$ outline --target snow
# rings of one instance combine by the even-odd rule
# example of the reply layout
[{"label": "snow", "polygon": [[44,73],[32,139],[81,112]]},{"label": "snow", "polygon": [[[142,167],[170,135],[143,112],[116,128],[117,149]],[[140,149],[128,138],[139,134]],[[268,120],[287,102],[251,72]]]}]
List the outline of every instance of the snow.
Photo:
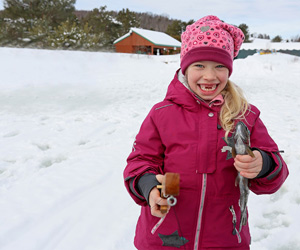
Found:
[{"label": "snow", "polygon": [[250,43],[243,43],[241,47],[241,49],[250,50],[256,49],[259,50],[283,50],[300,50],[300,42],[271,42],[271,40],[269,39],[262,39],[256,38]]},{"label": "snow", "polygon": [[153,44],[161,46],[168,46],[181,47],[181,43],[172,37],[162,32],[149,30],[138,28],[131,28],[130,32],[121,37],[115,41],[114,40],[114,44],[115,44],[124,39],[130,36],[132,32],[133,32],[139,35],[153,43]]},{"label": "snow", "polygon": [[[140,208],[132,201],[124,188],[122,174],[136,134],[143,120],[153,105],[164,98],[168,85],[179,65],[179,55],[167,56],[152,56],[110,53],[55,51],[27,49],[0,48],[0,149],[0,242],[1,250],[132,250],[135,227]],[[252,250],[277,250],[300,249],[300,181],[299,113],[300,105],[300,58],[278,53],[276,54],[250,56],[245,59],[235,60],[233,74],[231,79],[243,88],[249,100],[260,108],[262,118],[281,150],[285,150],[283,156],[289,167],[290,175],[281,189],[276,194],[259,196],[251,194],[249,198],[250,228],[252,235]]]}]

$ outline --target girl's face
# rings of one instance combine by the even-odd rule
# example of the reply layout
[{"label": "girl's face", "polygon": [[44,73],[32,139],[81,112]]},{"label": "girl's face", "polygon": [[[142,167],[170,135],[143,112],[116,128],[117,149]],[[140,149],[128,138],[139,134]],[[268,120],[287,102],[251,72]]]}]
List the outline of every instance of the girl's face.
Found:
[{"label": "girl's face", "polygon": [[223,65],[219,63],[211,61],[200,61],[192,64],[188,67],[186,71],[186,75],[187,81],[191,89],[199,96],[204,100],[209,101],[215,98],[225,87],[227,83],[229,76],[229,70]]}]

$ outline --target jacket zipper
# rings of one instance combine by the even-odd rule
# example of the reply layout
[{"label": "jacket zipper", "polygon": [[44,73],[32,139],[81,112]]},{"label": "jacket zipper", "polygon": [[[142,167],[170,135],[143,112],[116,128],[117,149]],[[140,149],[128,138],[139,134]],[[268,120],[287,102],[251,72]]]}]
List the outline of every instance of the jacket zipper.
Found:
[{"label": "jacket zipper", "polygon": [[236,227],[237,221],[237,219],[235,211],[233,205],[229,207],[229,209],[232,214],[232,219],[233,229],[232,234],[237,236],[238,242],[239,243],[241,243],[241,237],[239,233],[239,232]]},{"label": "jacket zipper", "polygon": [[204,205],[205,196],[206,192],[207,180],[207,174],[203,174],[203,179],[201,192],[200,203],[198,216],[197,223],[196,232],[195,237],[194,250],[197,250],[198,249],[200,233],[201,231],[201,227],[202,217]]}]

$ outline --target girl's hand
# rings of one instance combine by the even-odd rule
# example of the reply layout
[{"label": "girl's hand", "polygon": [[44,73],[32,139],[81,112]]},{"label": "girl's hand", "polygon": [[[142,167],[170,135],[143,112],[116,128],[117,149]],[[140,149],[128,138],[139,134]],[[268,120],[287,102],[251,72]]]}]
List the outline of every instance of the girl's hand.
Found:
[{"label": "girl's hand", "polygon": [[[160,205],[168,205],[167,200],[163,198],[160,196],[160,192],[157,187],[154,187],[151,191],[149,195],[149,203],[151,211],[151,214],[154,216],[159,217],[161,218],[165,216],[166,214],[161,213],[160,209]],[[156,175],[156,180],[157,178],[158,182],[162,183],[163,177],[163,175]]]},{"label": "girl's hand", "polygon": [[261,153],[259,151],[255,150],[253,152],[255,156],[254,158],[248,155],[237,155],[234,159],[234,165],[238,172],[240,172],[241,175],[246,178],[251,179],[255,178],[260,172],[262,169],[263,162]]}]

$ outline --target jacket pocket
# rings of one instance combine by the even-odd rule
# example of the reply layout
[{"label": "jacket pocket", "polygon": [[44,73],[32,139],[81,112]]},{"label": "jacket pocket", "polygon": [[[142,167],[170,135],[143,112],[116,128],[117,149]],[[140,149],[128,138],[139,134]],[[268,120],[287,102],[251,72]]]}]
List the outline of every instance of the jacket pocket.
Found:
[{"label": "jacket pocket", "polygon": [[231,195],[223,195],[222,197],[218,196],[213,196],[207,197],[203,213],[202,230],[201,229],[200,243],[203,248],[222,248],[233,249],[237,248],[246,249],[249,245],[250,237],[248,225],[243,227],[243,229],[240,233],[238,230],[238,225],[240,216],[240,212],[238,209],[238,197]]},{"label": "jacket pocket", "polygon": [[154,235],[157,230],[163,223],[168,214],[167,214],[159,220],[154,226],[151,231],[151,235],[152,233]]},{"label": "jacket pocket", "polygon": [[171,145],[167,148],[165,152],[164,165],[164,172],[174,172],[182,174],[194,174],[196,170],[197,154],[197,144],[195,143],[187,144],[189,145],[184,144],[180,145],[179,143]]}]

